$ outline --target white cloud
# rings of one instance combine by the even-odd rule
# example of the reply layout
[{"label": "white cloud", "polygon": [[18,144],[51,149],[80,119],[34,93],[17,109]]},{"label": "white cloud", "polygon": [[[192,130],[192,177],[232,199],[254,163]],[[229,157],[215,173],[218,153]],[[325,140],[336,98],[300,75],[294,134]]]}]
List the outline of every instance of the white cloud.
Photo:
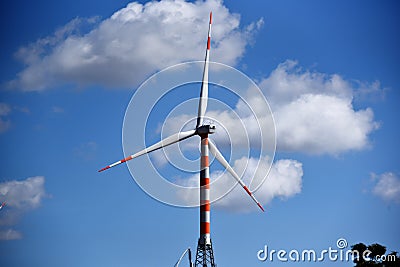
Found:
[{"label": "white cloud", "polygon": [[238,14],[233,14],[223,5],[222,1],[214,0],[190,2],[179,0],[168,1],[164,0],[158,2],[154,1],[143,4],[133,2],[116,12],[112,16],[97,23],[92,23],[92,29],[85,34],[78,32],[82,24],[87,25],[96,20],[75,19],[59,30],[54,35],[39,40],[34,43],[19,49],[16,56],[28,66],[18,74],[16,79],[10,82],[10,86],[23,90],[29,91],[46,89],[55,84],[69,83],[83,85],[98,84],[109,87],[134,86],[138,84],[155,71],[179,62],[193,60],[202,60],[205,52],[206,39],[208,26],[208,15],[210,11],[214,12],[212,33],[213,47],[211,60],[233,65],[240,59],[244,52],[246,46],[251,41],[253,33],[263,24],[261,20],[241,29],[239,28],[240,18]]},{"label": "white cloud", "polygon": [[[255,193],[255,195],[259,202],[268,210],[268,204],[275,198],[286,199],[295,195],[301,192],[303,171],[301,163],[295,160],[283,159],[273,163],[267,178],[261,186]],[[256,211],[258,208],[252,200],[248,196],[240,186],[236,186],[230,193],[215,203],[215,207],[218,208],[241,212]],[[244,174],[243,179],[248,185],[252,178],[259,180],[263,179],[268,171],[269,166],[268,159],[263,159],[255,172],[255,177],[248,175],[253,173],[257,163],[257,159],[250,158],[246,172]],[[237,169],[237,165],[243,164],[246,159],[242,159],[235,162],[233,167]],[[227,172],[222,179],[233,179]],[[218,188],[213,188],[213,190],[218,190]]]},{"label": "white cloud", "polygon": [[6,200],[8,206],[23,210],[37,208],[40,204],[45,195],[44,184],[46,179],[42,176],[38,176],[34,177],[30,177],[24,180],[20,181],[16,180],[0,183],[0,197]]},{"label": "white cloud", "polygon": [[11,110],[10,106],[8,104],[4,103],[0,103],[0,133],[7,131],[10,128],[11,124],[9,120],[5,117],[8,116],[10,114]]},{"label": "white cloud", "polygon": [[12,229],[8,229],[6,230],[0,230],[0,240],[15,240],[23,238],[21,232]]},{"label": "white cloud", "polygon": [[380,175],[373,174],[371,175],[372,179],[373,180],[377,182],[372,190],[372,193],[380,197],[386,201],[400,203],[400,177],[399,177],[395,174],[391,172],[387,172]]},{"label": "white cloud", "polygon": [[[239,175],[242,174],[242,180],[250,187],[251,181],[262,181],[268,173],[268,177],[266,179],[254,194],[260,203],[268,209],[268,205],[274,198],[287,199],[301,192],[303,171],[301,163],[295,160],[285,159],[279,160],[273,163],[270,170],[270,159],[266,157],[260,160],[253,158],[242,158],[235,161],[232,166]],[[213,207],[236,212],[248,212],[257,211],[257,206],[240,185],[237,185],[233,190],[213,204]],[[213,196],[222,195],[230,189],[235,182],[234,178],[227,172],[217,171],[213,171],[210,175],[212,181],[210,195],[213,200]],[[186,186],[199,186],[199,181],[198,174],[193,176],[181,183]],[[182,198],[192,202],[199,197],[198,193],[189,195],[182,196]]]},{"label": "white cloud", "polygon": [[[260,86],[269,101],[275,118],[277,134],[277,150],[294,151],[318,154],[336,154],[351,150],[358,150],[366,148],[369,143],[368,137],[370,133],[378,128],[378,123],[374,121],[374,116],[371,108],[356,110],[352,104],[353,98],[359,88],[337,74],[331,75],[315,72],[305,71],[299,68],[297,62],[287,61],[278,66],[269,77],[260,82]],[[377,84],[373,82],[372,86],[375,93]],[[364,83],[362,90],[367,90]]]},{"label": "white cloud", "polygon": [[349,101],[338,97],[321,94],[308,94],[301,96],[294,101],[281,106],[274,111],[278,140],[277,145],[279,150],[292,151],[296,151],[319,154],[336,154],[350,150],[359,150],[367,147],[369,133],[376,129],[377,125],[373,120],[373,111],[369,108],[363,110],[355,111]]},{"label": "white cloud", "polygon": [[43,199],[46,195],[44,185],[46,179],[42,176],[37,176],[35,177],[30,177],[24,180],[14,180],[0,183],[0,200],[7,203],[0,213],[0,239],[5,240],[18,239],[22,238],[22,234],[15,230],[9,228],[1,229],[6,226],[12,226],[16,224],[24,213],[39,207]]},{"label": "white cloud", "polygon": [[[360,90],[367,91],[367,84],[362,82],[362,88],[346,80],[336,74],[330,75],[302,70],[296,62],[288,60],[280,65],[271,73],[269,77],[260,81],[259,86],[271,106],[276,128],[277,151],[299,152],[313,154],[324,154],[337,155],[344,152],[369,148],[369,135],[380,126],[374,119],[372,108],[358,109],[353,106],[353,98]],[[263,101],[252,89],[243,88],[241,96],[253,110],[249,110],[242,100],[238,101],[234,109],[221,109],[208,111],[205,115],[213,118],[218,130],[212,137],[219,146],[244,146],[259,147],[260,129],[269,129],[269,132],[262,131],[262,138],[266,143],[274,138],[268,135],[274,130],[268,111],[259,103]],[[177,132],[182,124],[191,119],[186,113],[179,116],[167,119],[164,126],[168,133]],[[374,82],[371,86],[371,90],[375,93],[379,90],[378,83]]]}]

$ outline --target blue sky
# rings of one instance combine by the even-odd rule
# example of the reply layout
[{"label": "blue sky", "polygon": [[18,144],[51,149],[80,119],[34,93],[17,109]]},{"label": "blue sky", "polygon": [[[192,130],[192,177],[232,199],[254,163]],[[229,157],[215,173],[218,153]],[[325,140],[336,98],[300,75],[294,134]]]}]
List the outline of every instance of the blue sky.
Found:
[{"label": "blue sky", "polygon": [[[160,69],[181,62],[203,59],[209,11],[214,13],[213,38],[210,59],[237,67],[257,83],[270,104],[277,128],[277,149],[270,176],[256,194],[267,210],[262,214],[255,209],[245,212],[249,203],[244,193],[234,191],[215,205],[212,215],[212,237],[216,261],[219,266],[309,265],[318,263],[259,262],[256,253],[266,245],[271,249],[313,249],[317,251],[335,247],[338,238],[345,238],[349,244],[378,242],[391,250],[400,251],[399,237],[400,191],[398,104],[400,100],[399,87],[399,4],[395,1],[247,1],[213,1],[192,3],[164,1],[142,6],[127,1],[43,1],[15,1],[1,4],[2,34],[0,109],[0,141],[2,164],[0,170],[0,200],[9,204],[0,211],[0,266],[172,266],[187,247],[195,249],[198,236],[198,209],[173,207],[155,200],[142,191],[132,178],[126,165],[99,174],[96,170],[123,157],[122,136],[125,111],[138,85]],[[156,127],[166,119],[155,113],[145,139],[150,143],[160,137]],[[233,97],[214,93],[210,86],[210,95],[227,102],[233,112],[240,109]],[[166,123],[167,132],[173,130],[183,118],[177,115]],[[326,262],[323,266],[353,266],[350,262]],[[193,94],[183,94],[174,100],[176,106]],[[193,176],[182,174],[181,178],[192,182]],[[219,110],[214,110],[213,116],[222,116]],[[236,121],[228,116],[226,123]]]}]

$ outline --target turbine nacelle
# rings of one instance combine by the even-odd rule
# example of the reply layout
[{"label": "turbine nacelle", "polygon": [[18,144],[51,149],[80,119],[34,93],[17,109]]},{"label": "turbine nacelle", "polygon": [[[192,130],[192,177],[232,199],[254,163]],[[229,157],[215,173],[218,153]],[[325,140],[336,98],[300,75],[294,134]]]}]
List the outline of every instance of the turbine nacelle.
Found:
[{"label": "turbine nacelle", "polygon": [[215,133],[215,129],[216,129],[215,125],[211,125],[213,124],[209,125],[203,125],[196,128],[196,134],[200,136],[205,135],[211,134]]}]

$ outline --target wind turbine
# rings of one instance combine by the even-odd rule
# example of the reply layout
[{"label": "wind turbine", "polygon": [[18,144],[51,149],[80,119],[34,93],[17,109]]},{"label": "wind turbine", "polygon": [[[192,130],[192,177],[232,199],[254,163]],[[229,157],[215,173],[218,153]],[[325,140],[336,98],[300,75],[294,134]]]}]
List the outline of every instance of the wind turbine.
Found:
[{"label": "wind turbine", "polygon": [[140,151],[114,163],[102,168],[99,172],[103,171],[135,158],[189,138],[196,135],[200,136],[201,140],[200,175],[200,236],[197,249],[195,266],[200,266],[205,267],[209,265],[215,266],[211,240],[210,233],[210,185],[209,162],[209,151],[242,187],[263,212],[264,210],[262,206],[241,179],[239,175],[234,170],[225,159],[214,143],[208,137],[209,134],[213,134],[216,130],[215,125],[209,124],[204,124],[204,120],[207,107],[208,97],[209,54],[210,50],[211,42],[212,11],[210,12],[207,46],[204,64],[203,75],[198,110],[196,126],[193,130],[179,132],[164,139]]}]

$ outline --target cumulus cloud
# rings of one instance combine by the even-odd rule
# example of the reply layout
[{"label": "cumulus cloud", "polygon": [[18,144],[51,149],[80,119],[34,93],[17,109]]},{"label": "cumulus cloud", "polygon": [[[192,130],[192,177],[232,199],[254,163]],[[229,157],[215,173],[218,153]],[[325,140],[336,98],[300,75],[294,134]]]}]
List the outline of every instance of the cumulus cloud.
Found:
[{"label": "cumulus cloud", "polygon": [[[242,174],[242,180],[251,188],[252,181],[262,181],[268,175],[266,179],[254,193],[256,197],[262,205],[267,206],[274,198],[287,199],[301,192],[303,171],[301,163],[295,160],[287,159],[278,160],[271,165],[268,156],[260,159],[252,158],[242,158],[235,161],[232,166],[238,174]],[[213,171],[210,175],[212,184],[210,193],[213,200],[215,196],[226,195],[212,205],[217,208],[235,212],[246,212],[257,211],[258,208],[253,201],[247,194],[240,185],[235,186],[230,192],[229,191],[235,183],[234,178],[229,173],[217,170],[219,171]],[[199,186],[199,182],[198,175],[194,175],[183,183],[186,186]],[[184,196],[182,198],[192,201],[199,198],[198,193]]]},{"label": "cumulus cloud", "polygon": [[0,240],[5,240],[18,239],[22,238],[22,234],[20,232],[10,228],[16,224],[24,213],[39,207],[43,199],[46,195],[44,187],[45,179],[43,176],[37,176],[35,177],[30,177],[24,180],[14,180],[0,183],[0,197],[1,201],[5,201],[7,203],[0,213]]},{"label": "cumulus cloud", "polygon": [[388,202],[391,202],[400,203],[400,177],[395,174],[391,172],[387,172],[380,175],[372,174],[371,176],[372,180],[376,183],[372,191],[373,194],[383,199]]},{"label": "cumulus cloud", "polygon": [[0,103],[0,133],[7,131],[10,127],[10,122],[7,118],[11,111],[11,109],[9,105],[5,103]]},{"label": "cumulus cloud", "polygon": [[[374,114],[372,108],[356,109],[353,104],[353,99],[362,91],[367,91],[367,83],[353,83],[336,74],[330,75],[301,69],[297,62],[288,60],[281,64],[266,78],[259,82],[259,87],[270,105],[274,119],[276,130],[277,151],[298,152],[318,155],[323,154],[337,155],[344,152],[368,148],[370,134],[379,127],[379,123],[374,120]],[[270,112],[261,104],[263,100],[254,89],[243,88],[241,96],[243,100],[238,100],[235,107],[229,110],[225,109],[210,110],[205,114],[217,124],[218,131],[212,136],[219,146],[244,146],[259,147],[260,133],[265,144],[272,139],[273,127]],[[167,119],[164,127],[170,133],[178,131],[181,125],[192,118],[186,114]],[[370,86],[374,93],[379,90],[378,83],[374,82]]]},{"label": "cumulus cloud", "polygon": [[[145,4],[134,2],[115,12],[112,16],[101,21],[97,19],[75,19],[62,28],[56,31],[54,35],[39,40],[18,50],[17,56],[26,66],[9,85],[12,87],[27,91],[47,89],[55,84],[69,83],[83,85],[97,84],[109,87],[129,87],[137,85],[152,73],[160,69],[182,61],[201,60],[205,52],[205,44],[208,26],[208,15],[211,10],[215,13],[212,32],[213,48],[211,60],[233,65],[240,59],[244,52],[246,45],[251,42],[253,33],[263,24],[262,19],[240,29],[240,16],[231,12],[223,5],[222,1],[216,0],[189,2],[178,0],[169,1],[163,0],[149,2]],[[90,27],[84,34],[81,29]]]},{"label": "cumulus cloud", "polygon": [[290,150],[310,153],[321,154],[325,153],[334,154],[350,150],[359,150],[365,148],[368,144],[368,136],[371,131],[377,128],[377,124],[373,120],[373,111],[369,108],[363,110],[355,111],[348,100],[339,98],[334,96],[328,96],[321,94],[314,95],[310,94],[301,96],[296,100],[277,109],[275,113],[276,125],[278,136],[278,149],[283,150]]},{"label": "cumulus cloud", "polygon": [[45,195],[44,184],[46,179],[42,176],[38,176],[34,177],[31,177],[21,181],[16,180],[0,183],[0,196],[7,201],[8,206],[23,210],[36,208],[40,205],[41,201]]},{"label": "cumulus cloud", "polygon": [[[366,148],[369,143],[368,135],[379,127],[378,123],[374,119],[374,115],[371,108],[356,110],[352,104],[354,96],[358,93],[358,87],[336,74],[330,75],[302,70],[295,61],[286,61],[278,66],[269,77],[260,82],[260,86],[269,101],[272,108],[276,124],[277,136],[277,149],[285,151],[294,151],[318,154],[336,154],[351,150],[360,150]],[[378,84],[374,83],[370,86],[375,92]],[[367,91],[365,83],[362,89]]]},{"label": "cumulus cloud", "polygon": [[[262,205],[267,206],[274,198],[287,199],[301,192],[303,171],[301,163],[295,160],[285,159],[274,162],[265,181],[255,193],[257,199]],[[236,186],[232,191],[215,203],[215,207],[218,208],[239,212],[245,212],[254,211],[258,208],[240,186]],[[259,180],[263,179],[268,172],[269,164],[267,159],[262,159],[260,164],[255,172],[255,177],[248,175],[253,172],[256,165],[256,159],[250,158],[248,165],[249,170],[245,171],[242,180],[249,184],[252,179]],[[235,162],[234,167],[240,169],[240,165],[244,164],[247,159],[242,159]],[[223,177],[221,177],[222,181],[227,179],[232,180],[229,173],[224,173]],[[216,185],[212,190],[221,190]]]}]

